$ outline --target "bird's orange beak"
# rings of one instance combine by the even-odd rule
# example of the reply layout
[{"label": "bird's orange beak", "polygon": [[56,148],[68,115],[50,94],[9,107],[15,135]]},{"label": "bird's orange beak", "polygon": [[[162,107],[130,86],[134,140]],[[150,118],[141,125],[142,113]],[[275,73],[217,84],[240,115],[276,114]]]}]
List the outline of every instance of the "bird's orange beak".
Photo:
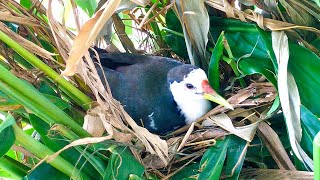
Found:
[{"label": "bird's orange beak", "polygon": [[225,99],[218,94],[216,92],[210,85],[208,81],[209,80],[203,80],[202,85],[203,91],[204,89],[203,97],[208,100],[212,101],[223,106],[232,110],[234,109]]}]

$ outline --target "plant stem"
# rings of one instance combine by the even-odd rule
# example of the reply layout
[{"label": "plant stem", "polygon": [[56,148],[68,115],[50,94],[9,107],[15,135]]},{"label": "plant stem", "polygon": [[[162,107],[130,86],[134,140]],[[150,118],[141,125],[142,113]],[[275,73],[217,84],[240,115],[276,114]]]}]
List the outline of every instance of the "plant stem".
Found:
[{"label": "plant stem", "polygon": [[80,105],[86,110],[88,110],[91,102],[92,102],[92,100],[82,92],[53,70],[47,65],[34,55],[25,49],[12,39],[0,30],[0,40],[1,40],[9,46],[21,56],[24,58],[31,64],[35,67],[39,69],[45,74],[60,85],[62,90],[76,102]]},{"label": "plant stem", "polygon": [[21,80],[15,76],[9,71],[0,65],[0,70],[1,74],[0,79],[0,88],[2,92],[3,92],[20,103],[25,107],[30,110],[49,124],[55,123],[64,125],[68,127],[78,135],[81,137],[87,137],[91,135],[87,132],[80,126],[70,117],[64,112],[56,106],[49,100],[40,93],[31,85]]}]

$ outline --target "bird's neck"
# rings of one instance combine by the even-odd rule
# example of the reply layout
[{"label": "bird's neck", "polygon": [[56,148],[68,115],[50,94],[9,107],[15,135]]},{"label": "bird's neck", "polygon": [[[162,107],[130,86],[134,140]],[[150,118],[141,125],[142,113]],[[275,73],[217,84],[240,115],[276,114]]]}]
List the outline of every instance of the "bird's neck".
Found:
[{"label": "bird's neck", "polygon": [[178,97],[174,97],[174,99],[177,104],[181,114],[182,115],[186,118],[185,119],[186,124],[190,124],[195,121],[199,118],[205,114],[211,109],[211,105],[210,102],[204,99],[195,100],[193,99],[191,100],[181,96],[176,96]]}]

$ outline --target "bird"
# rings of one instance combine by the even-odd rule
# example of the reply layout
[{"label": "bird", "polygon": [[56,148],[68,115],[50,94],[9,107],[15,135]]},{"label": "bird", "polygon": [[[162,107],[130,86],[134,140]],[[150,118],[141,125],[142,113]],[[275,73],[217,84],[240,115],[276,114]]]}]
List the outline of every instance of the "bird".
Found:
[{"label": "bird", "polygon": [[113,97],[121,103],[128,114],[135,120],[137,124],[146,128],[152,133],[160,135],[164,135],[188,124],[190,124],[208,112],[212,107],[210,101],[213,101],[230,109],[234,108],[222,97],[216,93],[210,85],[205,71],[193,65],[183,63],[173,59],[164,57],[125,53],[109,53],[102,49],[94,48],[96,52],[90,51],[91,57],[95,62],[100,62],[101,66],[97,65],[96,67],[101,80],[105,75]]}]

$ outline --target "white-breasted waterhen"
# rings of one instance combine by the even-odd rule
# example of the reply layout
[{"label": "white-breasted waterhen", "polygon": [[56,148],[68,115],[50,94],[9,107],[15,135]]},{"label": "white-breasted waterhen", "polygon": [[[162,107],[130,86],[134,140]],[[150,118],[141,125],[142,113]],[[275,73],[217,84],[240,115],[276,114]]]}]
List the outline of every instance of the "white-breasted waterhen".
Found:
[{"label": "white-breasted waterhen", "polygon": [[[153,133],[162,135],[166,133],[191,123],[201,117],[211,109],[211,104],[209,100],[226,107],[232,109],[232,106],[223,98],[216,93],[210,86],[205,72],[201,69],[195,66],[188,64],[184,64],[173,59],[163,57],[140,55],[121,53],[108,53],[102,49],[95,48],[99,55],[100,61],[109,84],[113,97],[121,102],[127,112],[138,124],[143,126]],[[100,67],[96,66],[100,76],[102,76],[102,72]],[[96,58],[95,53],[91,53],[92,59]]]}]

